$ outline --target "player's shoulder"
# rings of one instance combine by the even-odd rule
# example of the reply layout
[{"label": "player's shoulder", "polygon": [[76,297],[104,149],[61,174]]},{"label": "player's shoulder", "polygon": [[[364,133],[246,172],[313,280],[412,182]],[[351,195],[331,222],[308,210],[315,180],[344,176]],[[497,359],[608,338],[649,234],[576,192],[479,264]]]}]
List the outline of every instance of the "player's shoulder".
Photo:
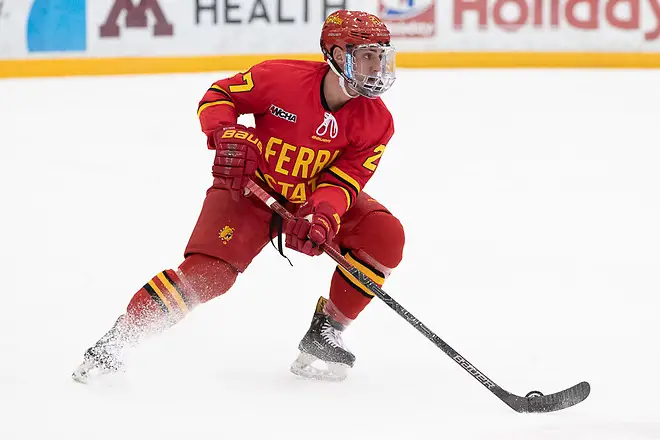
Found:
[{"label": "player's shoulder", "polygon": [[254,65],[250,70],[257,72],[261,75],[273,75],[276,77],[286,77],[315,76],[327,65],[322,62],[301,60],[285,59],[269,59]]},{"label": "player's shoulder", "polygon": [[389,109],[383,100],[379,97],[373,99],[365,98],[361,99],[362,105],[364,108],[363,112],[370,115],[376,115],[384,120],[391,121],[392,117],[391,113]]},{"label": "player's shoulder", "polygon": [[370,121],[369,125],[373,127],[380,126],[385,130],[391,128],[394,124],[392,115],[388,107],[380,97],[371,99],[367,98],[358,98],[360,102],[358,107],[356,110],[359,115],[358,119],[366,120]]},{"label": "player's shoulder", "polygon": [[358,105],[354,106],[350,116],[349,135],[349,140],[354,144],[363,147],[371,147],[377,143],[387,143],[394,132],[394,123],[392,115],[385,103],[379,98],[372,99],[366,98],[358,98],[359,102]]}]

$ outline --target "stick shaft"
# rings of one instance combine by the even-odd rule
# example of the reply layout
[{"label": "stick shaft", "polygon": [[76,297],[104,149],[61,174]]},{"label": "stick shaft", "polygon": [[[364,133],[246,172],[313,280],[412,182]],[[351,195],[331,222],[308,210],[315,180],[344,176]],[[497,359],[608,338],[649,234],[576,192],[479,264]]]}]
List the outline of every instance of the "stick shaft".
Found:
[{"label": "stick shaft", "polygon": [[[475,367],[407,310],[384,291],[370,278],[352,265],[333,247],[324,244],[321,249],[352,275],[371,292],[421,333],[488,389],[501,399],[510,393],[505,391]],[[253,194],[286,220],[292,220],[296,218],[278,202],[257,184],[250,180],[247,187]]]}]

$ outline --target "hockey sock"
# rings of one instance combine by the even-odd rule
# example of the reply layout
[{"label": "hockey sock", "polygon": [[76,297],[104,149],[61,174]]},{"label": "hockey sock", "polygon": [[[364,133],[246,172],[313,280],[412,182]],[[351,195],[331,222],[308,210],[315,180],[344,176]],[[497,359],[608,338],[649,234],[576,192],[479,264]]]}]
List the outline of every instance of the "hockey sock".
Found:
[{"label": "hockey sock", "polygon": [[179,267],[179,272],[169,269],[159,273],[150,280],[136,293],[128,304],[126,316],[132,325],[139,327],[150,327],[149,330],[161,330],[174,324],[182,319],[196,306],[224,293],[233,285],[238,273],[233,267],[221,260],[201,254],[192,254],[186,258]]},{"label": "hockey sock", "polygon": [[[361,311],[366,307],[374,296],[368,289],[347,271],[342,267],[338,265],[336,270],[332,278],[330,289],[330,299],[329,304],[332,304],[342,316],[350,321],[356,318]],[[353,266],[369,277],[381,287],[391,270],[381,265],[364,253],[357,251],[348,251],[343,255]],[[334,316],[328,313],[339,322],[345,325],[348,324],[341,321],[341,316]],[[332,310],[328,305],[327,307],[326,314]]]},{"label": "hockey sock", "polygon": [[183,288],[183,283],[175,271],[169,269],[159,273],[150,280],[136,293],[128,304],[126,316],[133,325],[140,327],[171,325],[182,319],[189,311],[192,306]]},{"label": "hockey sock", "polygon": [[[344,256],[351,264],[373,280],[377,284],[381,286],[394,268],[401,262],[405,238],[403,228],[398,220],[388,212],[379,211],[366,214],[349,235],[343,238],[342,243]],[[341,266],[338,266],[332,278],[330,289],[330,300],[343,315],[350,320],[355,319],[373,298],[373,293]]]}]

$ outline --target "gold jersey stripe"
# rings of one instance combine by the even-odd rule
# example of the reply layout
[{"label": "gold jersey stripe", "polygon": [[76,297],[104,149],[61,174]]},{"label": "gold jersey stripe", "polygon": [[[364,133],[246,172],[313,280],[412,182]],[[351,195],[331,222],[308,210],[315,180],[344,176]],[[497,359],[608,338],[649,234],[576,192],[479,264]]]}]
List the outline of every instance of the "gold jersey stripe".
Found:
[{"label": "gold jersey stripe", "polygon": [[349,193],[347,189],[339,185],[328,183],[322,183],[317,186],[317,190],[318,188],[327,187],[332,187],[341,189],[344,193],[346,197],[347,201],[347,210],[349,209],[352,204],[352,197],[350,193]]},{"label": "gold jersey stripe", "polygon": [[201,114],[206,108],[217,105],[229,105],[235,108],[235,106],[233,102],[226,100],[219,100],[221,101],[217,101],[206,103],[200,106],[197,113],[197,114],[199,118]]},{"label": "gold jersey stripe", "polygon": [[332,166],[328,169],[338,176],[348,184],[354,189],[357,194],[361,191],[361,187],[359,183],[354,179],[336,166]]},{"label": "gold jersey stripe", "polygon": [[215,84],[211,86],[211,89],[216,90],[223,93],[229,97],[231,96],[226,90]]},{"label": "gold jersey stripe", "polygon": [[157,275],[158,278],[163,284],[175,300],[179,306],[179,307],[184,313],[188,313],[188,308],[185,303],[183,299],[177,290],[169,281],[162,272]]}]

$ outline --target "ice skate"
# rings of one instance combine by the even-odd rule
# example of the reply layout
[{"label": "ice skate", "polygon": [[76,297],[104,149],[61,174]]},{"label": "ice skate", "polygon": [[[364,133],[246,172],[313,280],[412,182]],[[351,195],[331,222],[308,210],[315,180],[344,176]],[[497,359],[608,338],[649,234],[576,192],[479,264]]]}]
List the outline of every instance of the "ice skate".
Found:
[{"label": "ice skate", "polygon": [[298,347],[301,352],[290,368],[291,372],[302,377],[320,380],[335,381],[341,381],[346,378],[348,369],[354,365],[355,357],[343,343],[341,335],[345,327],[337,322],[325,313],[323,309],[328,300],[320,296],[310,328],[300,342]]},{"label": "ice skate", "polygon": [[113,327],[94,345],[85,352],[83,361],[79,367],[72,373],[72,378],[77,381],[83,383],[88,383],[93,377],[125,371],[122,359],[123,350],[126,344],[133,339],[129,337],[129,333],[123,330],[123,314],[115,323]]}]

